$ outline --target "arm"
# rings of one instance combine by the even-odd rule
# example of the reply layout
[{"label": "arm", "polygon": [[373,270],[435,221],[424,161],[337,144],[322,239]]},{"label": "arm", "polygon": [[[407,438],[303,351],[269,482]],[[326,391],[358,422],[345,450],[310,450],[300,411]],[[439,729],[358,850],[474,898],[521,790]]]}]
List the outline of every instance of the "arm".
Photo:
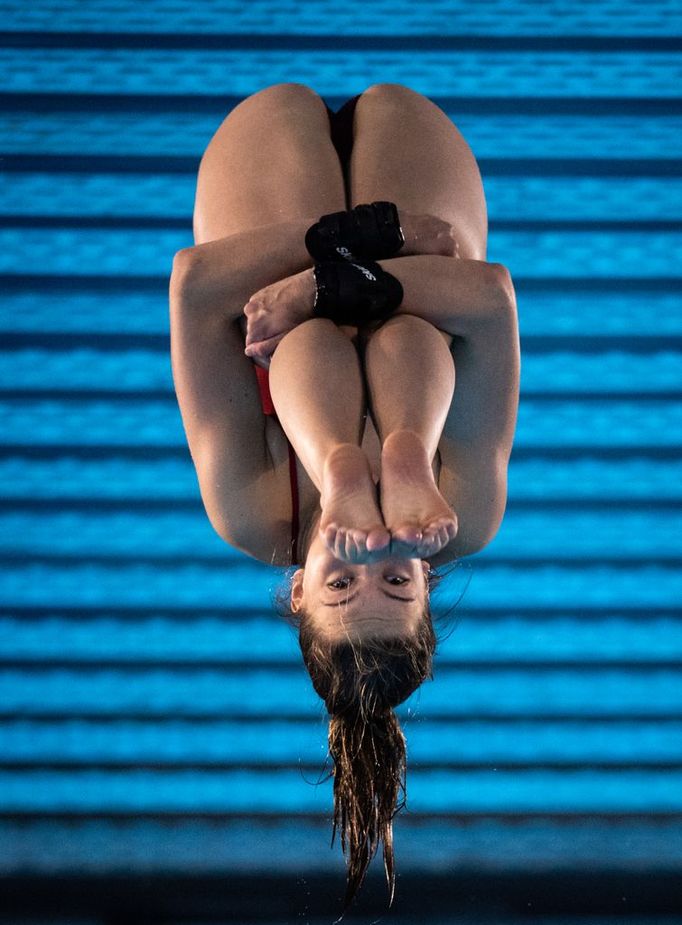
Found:
[{"label": "arm", "polygon": [[395,268],[404,288],[404,300],[398,311],[422,317],[438,328],[449,343],[456,373],[456,386],[439,441],[441,464],[439,490],[459,516],[459,531],[455,539],[429,560],[434,567],[481,550],[495,537],[502,521],[507,504],[507,471],[515,433],[519,398],[520,368],[520,348],[515,293],[509,272],[503,265],[470,260],[451,260],[427,257],[408,259],[389,261],[384,266],[390,273]]},{"label": "arm", "polygon": [[[231,320],[238,320],[251,295],[267,286],[312,267],[314,262],[305,245],[305,234],[318,217],[311,217],[262,226],[178,251],[173,270],[174,276],[183,275],[183,289],[190,291],[198,307],[207,314],[220,313]],[[427,254],[457,255],[458,246],[447,223],[433,216],[402,212],[401,217],[405,239],[402,255]]]},{"label": "arm", "polygon": [[378,262],[382,268],[396,277],[403,285],[404,299],[395,314],[411,314],[422,318],[449,335],[465,337],[482,324],[492,319],[514,301],[514,292],[509,271],[501,264],[468,259],[456,259],[435,255],[401,257]]},{"label": "arm", "polygon": [[[411,255],[378,261],[379,265],[398,279],[403,287],[404,297],[395,314],[413,314],[429,322],[449,338],[453,336],[469,337],[515,303],[510,274],[504,265],[469,259],[460,259],[439,255]],[[309,269],[256,293],[244,309],[248,322],[246,343],[248,355],[261,365],[267,366],[278,344],[289,330],[312,317],[315,294],[313,270]],[[372,322],[359,327],[360,341],[364,342],[384,322]]]},{"label": "arm", "polygon": [[262,226],[179,251],[176,255],[173,268],[173,277],[180,277],[183,291],[198,311],[208,315],[220,314],[225,320],[237,321],[243,313],[244,306],[254,292],[279,280],[313,266],[313,261],[304,244],[305,232],[316,219],[302,219]]},{"label": "arm", "polygon": [[[288,472],[273,466],[266,439],[266,419],[263,413],[253,364],[244,354],[244,340],[238,319],[243,307],[243,291],[250,291],[250,282],[245,270],[232,269],[230,251],[244,248],[248,238],[240,234],[217,242],[211,253],[224,256],[217,270],[208,272],[212,284],[207,287],[196,273],[193,249],[179,251],[175,256],[169,288],[172,375],[183,425],[207,516],[218,535],[228,543],[252,555],[258,540],[263,548],[273,548],[280,525],[290,518]],[[287,232],[281,226],[275,226],[274,242],[284,240]],[[275,271],[281,271],[286,265],[284,257]]]}]

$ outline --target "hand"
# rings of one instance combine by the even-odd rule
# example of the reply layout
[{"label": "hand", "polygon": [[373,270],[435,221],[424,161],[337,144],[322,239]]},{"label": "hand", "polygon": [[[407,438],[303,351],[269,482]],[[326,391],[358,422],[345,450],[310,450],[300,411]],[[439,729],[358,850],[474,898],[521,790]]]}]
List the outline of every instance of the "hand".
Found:
[{"label": "hand", "polygon": [[433,254],[459,258],[459,245],[454,235],[454,227],[447,222],[435,216],[423,213],[419,214],[412,213],[399,209],[399,217],[405,239],[405,243],[396,256],[420,255]]},{"label": "hand", "polygon": [[246,345],[245,353],[258,365],[269,369],[271,358],[278,344],[288,332],[313,316],[312,312],[315,299],[315,283],[312,269],[308,269],[300,273],[276,282],[253,294],[244,308],[244,312],[247,322]]}]

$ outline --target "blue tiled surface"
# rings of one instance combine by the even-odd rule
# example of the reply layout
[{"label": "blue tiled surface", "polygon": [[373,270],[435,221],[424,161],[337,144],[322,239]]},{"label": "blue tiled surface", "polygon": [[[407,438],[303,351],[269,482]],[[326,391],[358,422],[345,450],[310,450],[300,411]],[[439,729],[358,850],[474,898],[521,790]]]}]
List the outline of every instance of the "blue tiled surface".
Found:
[{"label": "blue tiled surface", "polygon": [[505,37],[538,36],[674,36],[682,31],[682,16],[678,5],[671,0],[660,0],[645,7],[633,0],[602,0],[598,3],[569,5],[559,0],[549,0],[541,5],[529,0],[482,0],[474,6],[461,0],[429,0],[418,5],[382,0],[360,6],[349,16],[336,4],[326,0],[316,3],[276,2],[256,2],[246,6],[234,0],[206,0],[198,7],[189,7],[181,0],[158,0],[149,8],[127,0],[92,0],[87,4],[57,0],[47,0],[27,6],[19,0],[5,0],[3,5],[7,18],[5,28],[12,31],[53,30],[64,33],[102,32],[196,35],[327,35],[412,36],[416,35]]},{"label": "blue tiled surface", "polygon": [[244,97],[263,85],[291,80],[293,71],[298,82],[309,84],[324,96],[336,96],[344,86],[346,98],[377,82],[402,82],[421,92],[481,98],[492,97],[568,98],[587,99],[591,97],[644,99],[653,97],[675,101],[682,70],[679,54],[668,51],[525,51],[522,55],[513,50],[459,50],[456,54],[440,49],[407,56],[401,49],[369,56],[364,49],[301,49],[294,57],[286,49],[191,50],[181,49],[82,49],[49,48],[27,59],[24,48],[2,48],[0,55],[0,89],[7,94],[50,93],[91,94],[95,97],[105,94],[158,95],[161,99],[172,94],[197,94],[215,97],[229,93]]},{"label": "blue tiled surface", "polygon": [[[308,83],[335,106],[373,82],[399,81],[432,97],[462,129],[481,165],[490,218],[489,259],[509,266],[516,284],[522,349],[522,391],[505,520],[494,542],[459,568],[438,593],[444,610],[459,598],[456,629],[440,648],[433,681],[399,709],[409,743],[408,812],[395,821],[400,869],[444,873],[461,868],[510,871],[682,869],[682,716],[682,316],[681,21],[679,4],[521,2],[364,4],[352,19],[333,3],[223,3],[37,2],[6,1],[0,55],[0,335],[0,873],[256,872],[326,871],[342,874],[340,851],[328,851],[331,782],[314,786],[325,766],[325,714],[302,667],[294,632],[272,614],[271,598],[284,577],[220,542],[204,513],[172,389],[169,357],[167,287],[173,253],[192,243],[191,215],[198,159],[223,116],[244,96],[278,80]],[[263,854],[274,826],[280,851]]]}]

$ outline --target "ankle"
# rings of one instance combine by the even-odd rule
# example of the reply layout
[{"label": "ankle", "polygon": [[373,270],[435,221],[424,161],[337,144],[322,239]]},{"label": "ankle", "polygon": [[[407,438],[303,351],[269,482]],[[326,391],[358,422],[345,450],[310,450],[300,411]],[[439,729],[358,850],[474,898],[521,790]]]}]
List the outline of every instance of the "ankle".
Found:
[{"label": "ankle", "polygon": [[346,443],[339,443],[335,444],[328,449],[324,459],[324,467],[326,467],[333,461],[339,458],[352,458],[356,457],[360,454],[364,455],[364,450],[357,444],[348,442]]},{"label": "ankle", "polygon": [[357,460],[361,459],[366,462],[366,455],[362,447],[352,443],[340,443],[332,446],[325,455],[322,469],[323,481],[324,483],[332,472],[338,472],[339,467],[343,468],[345,464],[357,465]]},{"label": "ankle", "polygon": [[323,508],[349,478],[356,484],[359,479],[363,479],[365,473],[371,482],[371,465],[362,447],[352,443],[337,444],[328,451],[325,457],[322,472],[322,484],[320,494],[320,501]]},{"label": "ankle", "polygon": [[393,431],[387,435],[382,444],[382,459],[393,458],[397,457],[403,460],[410,460],[413,465],[417,464],[423,467],[426,472],[427,468],[433,478],[433,456],[429,452],[429,448],[426,444],[423,435],[411,429],[402,429]]},{"label": "ankle", "polygon": [[384,447],[388,444],[401,444],[408,445],[412,448],[418,444],[426,453],[426,448],[423,437],[415,430],[408,428],[402,428],[391,431],[384,439],[381,447]]}]

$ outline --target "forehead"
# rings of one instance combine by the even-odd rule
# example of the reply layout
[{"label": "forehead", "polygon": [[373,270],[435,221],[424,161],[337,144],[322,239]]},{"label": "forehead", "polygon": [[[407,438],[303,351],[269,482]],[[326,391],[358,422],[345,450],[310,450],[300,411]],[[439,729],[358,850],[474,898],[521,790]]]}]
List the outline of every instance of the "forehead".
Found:
[{"label": "forehead", "polygon": [[327,635],[335,639],[343,639],[350,635],[361,638],[372,635],[383,638],[398,638],[415,632],[421,618],[421,608],[418,603],[401,605],[396,602],[389,602],[398,609],[390,612],[365,609],[359,602],[353,602],[352,609],[341,606],[328,607],[318,606],[314,612],[315,622]]}]

